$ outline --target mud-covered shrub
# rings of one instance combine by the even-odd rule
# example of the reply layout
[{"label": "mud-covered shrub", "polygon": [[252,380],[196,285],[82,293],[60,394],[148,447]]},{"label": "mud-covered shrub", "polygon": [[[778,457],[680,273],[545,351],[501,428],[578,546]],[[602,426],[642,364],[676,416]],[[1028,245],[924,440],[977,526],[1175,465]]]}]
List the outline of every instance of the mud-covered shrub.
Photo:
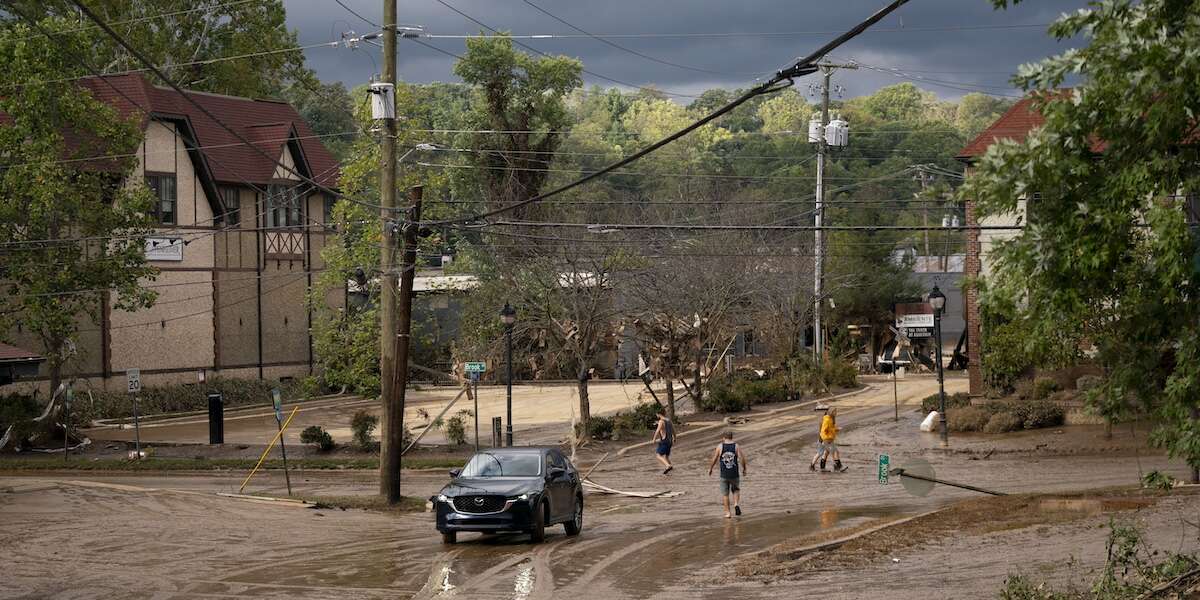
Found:
[{"label": "mud-covered shrub", "polygon": [[1102,377],[1097,375],[1081,375],[1075,382],[1076,389],[1081,392],[1086,392],[1099,387],[1104,381]]},{"label": "mud-covered shrub", "polygon": [[459,411],[445,422],[444,429],[447,439],[452,443],[456,445],[461,445],[466,443],[466,421],[475,415],[470,409],[464,409]]},{"label": "mud-covered shrub", "polygon": [[352,437],[356,446],[360,449],[366,451],[375,450],[376,444],[371,437],[378,423],[379,417],[364,410],[359,410],[352,416],[351,423]]},{"label": "mud-covered shrub", "polygon": [[[969,394],[962,392],[946,395],[946,405],[948,417],[952,409],[969,406],[971,403]],[[932,411],[940,410],[940,395],[935,393],[923,399],[921,409],[923,414],[927,414]]]},{"label": "mud-covered shrub", "polygon": [[658,403],[646,402],[637,405],[629,415],[631,420],[631,425],[638,430],[643,430],[652,429],[657,426],[658,417],[658,413],[661,407]]},{"label": "mud-covered shrub", "polygon": [[1007,411],[1003,411],[992,414],[983,428],[982,432],[989,433],[1004,433],[1018,430],[1023,428],[1023,423],[1019,416],[1013,412]]},{"label": "mud-covered shrub", "polygon": [[[0,397],[0,437],[11,426],[13,427],[8,448],[13,448],[23,445],[25,441],[30,441],[45,429],[45,425],[32,420],[40,414],[42,408],[37,400],[30,396],[14,394]],[[47,419],[47,424],[53,420]],[[80,403],[78,398],[76,404]]]},{"label": "mud-covered shrub", "polygon": [[855,364],[839,360],[831,360],[825,362],[823,366],[823,379],[828,387],[845,388],[853,388],[857,386],[857,380],[858,370]]},{"label": "mud-covered shrub", "polygon": [[1013,391],[1012,396],[1020,400],[1033,400],[1035,395],[1033,379],[1023,379],[1016,382],[1013,386]]},{"label": "mud-covered shrub", "polygon": [[587,422],[587,436],[596,439],[611,439],[614,429],[614,417],[592,416]]},{"label": "mud-covered shrub", "polygon": [[[285,400],[305,397],[303,380],[287,381],[210,377],[205,384],[192,383],[144,387],[138,396],[139,410],[143,416],[156,414],[207,410],[207,393],[221,393],[226,408],[254,405],[270,406],[272,399],[272,389],[279,388]],[[122,391],[109,391],[89,390],[77,388],[73,419],[84,422],[100,419],[132,417],[132,401],[129,394]]]},{"label": "mud-covered shrub", "polygon": [[311,425],[303,430],[300,435],[300,442],[313,445],[319,450],[325,452],[331,450],[335,447],[334,441],[329,433],[323,427],[316,425]]},{"label": "mud-covered shrub", "polygon": [[1060,390],[1061,386],[1053,378],[1039,378],[1034,381],[1033,386],[1033,399],[1038,400],[1042,400],[1047,398],[1052,394]]},{"label": "mud-covered shrub", "polygon": [[736,382],[741,386],[743,395],[746,401],[751,405],[771,403],[786,401],[788,396],[788,391],[784,381],[779,377],[766,380]]},{"label": "mud-covered shrub", "polygon": [[947,426],[950,431],[961,432],[971,432],[982,431],[990,419],[991,415],[984,407],[964,406],[951,410],[947,409]]},{"label": "mud-covered shrub", "polygon": [[708,391],[697,404],[699,410],[706,412],[739,412],[749,410],[751,403],[745,392],[744,386],[738,379],[732,382],[720,381],[712,381]]},{"label": "mud-covered shrub", "polygon": [[1034,429],[1059,426],[1063,423],[1065,416],[1064,409],[1046,400],[1034,400],[1032,401],[1020,402],[1013,404],[1013,410],[1022,421],[1024,429]]}]

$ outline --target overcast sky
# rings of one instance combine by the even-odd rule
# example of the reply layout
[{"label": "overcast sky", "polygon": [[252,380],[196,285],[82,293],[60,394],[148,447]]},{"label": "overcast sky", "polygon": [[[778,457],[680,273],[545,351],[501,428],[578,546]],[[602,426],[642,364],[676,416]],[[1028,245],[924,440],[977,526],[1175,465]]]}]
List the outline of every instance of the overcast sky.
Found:
[{"label": "overcast sky", "polygon": [[[571,34],[573,38],[519,40],[543,52],[577,57],[584,62],[586,84],[617,85],[604,77],[634,85],[651,85],[688,103],[689,96],[713,87],[746,87],[760,73],[774,71],[861,21],[884,4],[882,0],[530,0],[533,4],[592,34],[637,36],[611,38],[612,42],[675,66],[664,65],[587,37],[520,0],[444,0],[448,4],[493,28],[519,34]],[[1006,11],[994,11],[989,0],[913,0],[832,55],[839,60],[854,60],[871,68],[840,72],[835,78],[846,96],[865,95],[884,85],[910,80],[949,99],[971,91],[1016,95],[1007,81],[1017,66],[1067,49],[1047,36],[1045,25],[1061,14],[1086,6],[1084,0],[1030,0]],[[304,45],[338,39],[344,31],[367,32],[374,29],[332,0],[285,0],[289,23]],[[379,48],[364,45],[357,50],[321,48],[307,50],[308,63],[323,80],[340,80],[351,86],[366,82],[382,63]],[[421,25],[430,36],[479,34],[481,27],[434,0],[400,0],[400,24]],[[457,81],[452,72],[453,58],[407,40],[400,43],[399,77],[412,82]],[[381,22],[382,0],[342,0],[347,6],[373,22]],[[421,41],[459,55],[463,50],[463,39],[429,38]],[[814,79],[797,82],[797,88],[806,93]],[[901,74],[882,72],[880,68],[900,68]],[[665,38],[660,34],[692,34]]]}]

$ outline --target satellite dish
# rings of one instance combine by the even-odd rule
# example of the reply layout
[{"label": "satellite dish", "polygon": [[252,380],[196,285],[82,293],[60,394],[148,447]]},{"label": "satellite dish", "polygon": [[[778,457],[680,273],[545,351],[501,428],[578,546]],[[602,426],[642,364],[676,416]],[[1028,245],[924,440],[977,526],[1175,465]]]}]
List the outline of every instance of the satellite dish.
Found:
[{"label": "satellite dish", "polygon": [[935,484],[931,481],[904,476],[910,474],[930,479],[935,478],[934,468],[926,461],[919,458],[912,458],[904,466],[893,470],[900,473],[901,484],[908,493],[917,497],[927,496],[932,490]]}]

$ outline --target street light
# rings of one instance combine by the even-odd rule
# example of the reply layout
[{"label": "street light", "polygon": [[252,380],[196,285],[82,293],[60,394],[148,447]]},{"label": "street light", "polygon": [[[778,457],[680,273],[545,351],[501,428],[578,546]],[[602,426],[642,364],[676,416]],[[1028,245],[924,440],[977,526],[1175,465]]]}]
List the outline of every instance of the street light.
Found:
[{"label": "street light", "polygon": [[501,321],[505,327],[507,375],[506,380],[506,446],[512,447],[513,443],[512,406],[512,380],[513,376],[512,357],[512,332],[516,317],[516,311],[507,301],[500,313]]},{"label": "street light", "polygon": [[929,302],[934,311],[934,333],[936,348],[936,362],[939,388],[940,414],[940,428],[943,448],[948,446],[948,434],[946,412],[946,398],[944,388],[944,375],[942,361],[941,317],[946,301],[946,297],[935,284],[928,297]]}]

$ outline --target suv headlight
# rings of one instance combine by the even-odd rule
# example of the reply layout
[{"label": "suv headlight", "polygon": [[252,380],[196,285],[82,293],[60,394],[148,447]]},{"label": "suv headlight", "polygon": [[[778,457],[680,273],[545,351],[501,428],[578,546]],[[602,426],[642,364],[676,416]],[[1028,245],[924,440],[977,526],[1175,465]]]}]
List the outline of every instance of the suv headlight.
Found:
[{"label": "suv headlight", "polygon": [[450,498],[444,494],[439,494],[437,497],[437,501],[445,503],[450,501]]},{"label": "suv headlight", "polygon": [[513,501],[527,501],[530,496],[527,492],[522,494],[514,497],[507,498],[508,500]]}]

